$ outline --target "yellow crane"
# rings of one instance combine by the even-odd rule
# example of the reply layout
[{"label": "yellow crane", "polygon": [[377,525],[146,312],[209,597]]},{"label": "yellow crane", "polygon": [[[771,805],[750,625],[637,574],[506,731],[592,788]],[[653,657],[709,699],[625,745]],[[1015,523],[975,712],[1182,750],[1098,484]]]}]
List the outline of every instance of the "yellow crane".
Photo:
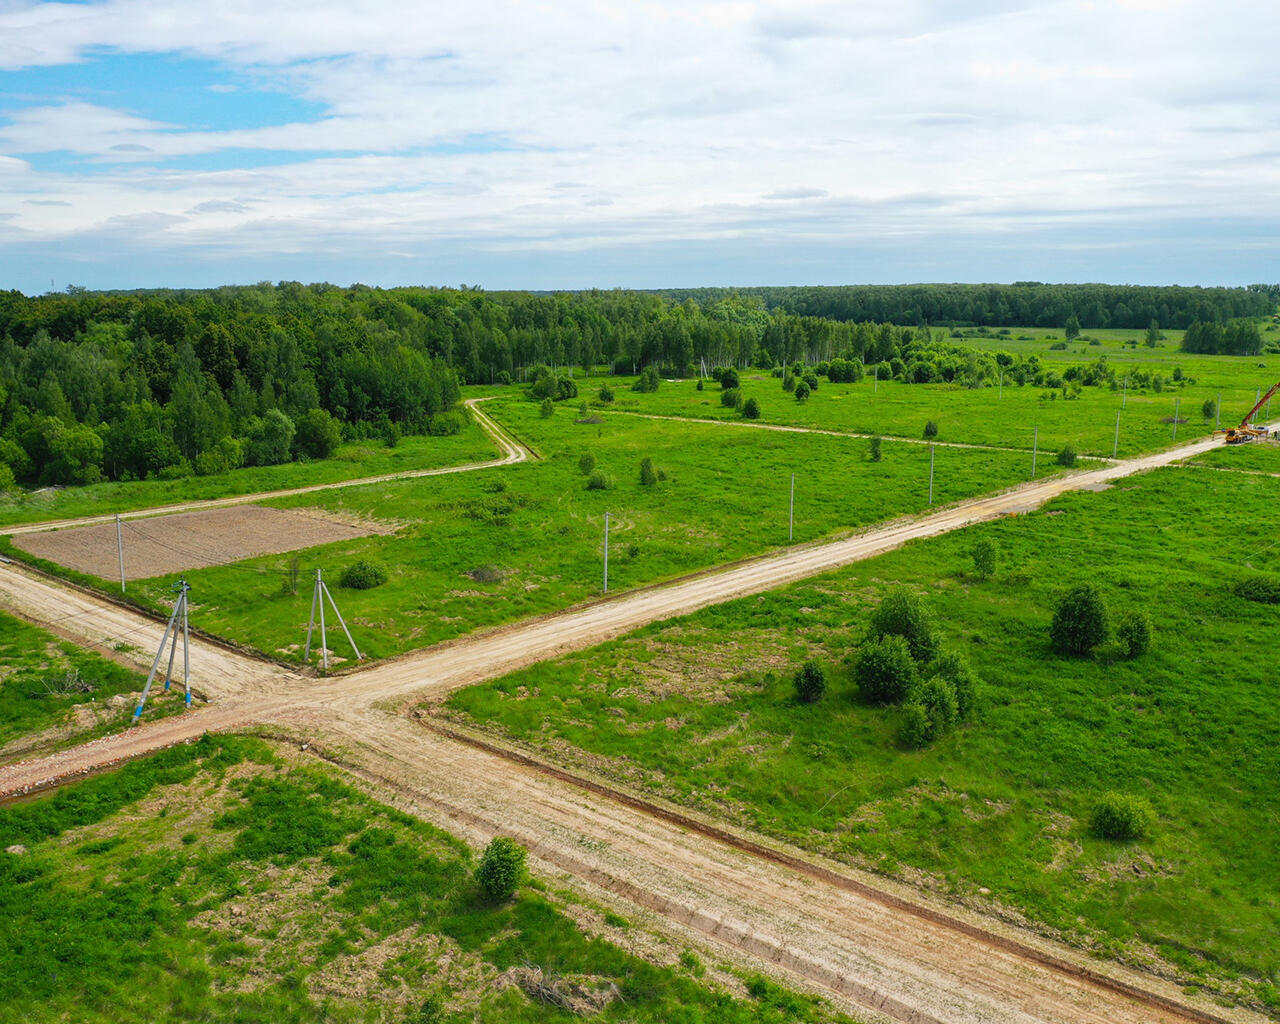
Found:
[{"label": "yellow crane", "polygon": [[1280,382],[1276,382],[1259,400],[1249,411],[1242,420],[1239,426],[1230,428],[1217,432],[1223,435],[1228,445],[1244,443],[1267,438],[1269,434],[1266,428],[1254,425],[1251,421],[1254,416],[1280,389]]}]

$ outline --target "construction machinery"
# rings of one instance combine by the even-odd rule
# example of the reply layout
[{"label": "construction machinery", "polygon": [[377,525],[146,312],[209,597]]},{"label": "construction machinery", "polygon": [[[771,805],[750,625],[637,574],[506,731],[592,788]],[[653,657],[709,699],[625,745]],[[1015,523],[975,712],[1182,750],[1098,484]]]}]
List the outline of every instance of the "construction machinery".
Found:
[{"label": "construction machinery", "polygon": [[1280,389],[1279,381],[1266,392],[1248,412],[1237,427],[1233,427],[1217,432],[1223,435],[1228,445],[1245,443],[1252,441],[1266,439],[1269,435],[1267,428],[1254,425],[1251,421],[1255,415]]}]

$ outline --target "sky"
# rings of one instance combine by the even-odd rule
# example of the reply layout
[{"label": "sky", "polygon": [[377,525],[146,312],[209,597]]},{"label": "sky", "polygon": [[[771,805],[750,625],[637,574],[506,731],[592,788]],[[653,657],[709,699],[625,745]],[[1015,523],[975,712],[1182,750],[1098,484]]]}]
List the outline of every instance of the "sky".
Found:
[{"label": "sky", "polygon": [[855,0],[787,3],[572,0],[330,3],[325,0],[112,0],[76,4],[0,0],[0,289],[184,287],[280,280],[479,286],[491,289],[1042,280],[1243,285],[1280,279],[1280,6],[1273,0],[1128,0],[1032,3],[1015,0]]}]

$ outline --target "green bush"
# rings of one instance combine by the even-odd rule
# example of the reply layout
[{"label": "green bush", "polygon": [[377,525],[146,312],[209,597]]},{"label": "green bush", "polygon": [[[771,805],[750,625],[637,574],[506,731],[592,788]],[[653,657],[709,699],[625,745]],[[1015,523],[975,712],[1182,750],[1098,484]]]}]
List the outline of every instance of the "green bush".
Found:
[{"label": "green bush", "polygon": [[1232,590],[1235,595],[1246,600],[1260,603],[1273,604],[1280,604],[1280,578],[1264,574],[1256,574],[1240,578],[1233,586]]},{"label": "green bush", "polygon": [[598,392],[599,401],[606,404],[613,403],[615,396],[613,390],[607,384],[601,386]]},{"label": "green bush", "polygon": [[697,381],[696,386],[696,390],[700,392],[704,390],[704,380],[700,377]]},{"label": "green bush", "polygon": [[798,402],[802,402],[806,401],[810,394],[810,390],[808,386],[803,380],[795,385],[794,392],[795,397]]},{"label": "green bush", "polygon": [[935,738],[952,728],[960,719],[959,702],[953,685],[942,677],[936,675],[921,683],[909,695],[909,702],[921,704],[928,711]]},{"label": "green bush", "polygon": [[641,486],[653,486],[657,484],[658,480],[658,475],[654,468],[652,458],[645,456],[640,465],[639,478]]},{"label": "green bush", "polygon": [[797,699],[803,703],[815,703],[825,694],[827,683],[825,673],[820,663],[811,659],[805,663],[797,673],[794,679],[795,690]]},{"label": "green bush", "polygon": [[1212,420],[1216,418],[1217,412],[1217,404],[1216,400],[1211,398],[1205,400],[1202,406],[1202,415],[1205,420]]},{"label": "green bush", "polygon": [[1050,636],[1054,648],[1061,654],[1075,656],[1088,655],[1092,649],[1106,640],[1109,632],[1106,604],[1098,588],[1092,584],[1082,584],[1073,588],[1062,597],[1054,613],[1050,629]]},{"label": "green bush", "polygon": [[786,392],[794,392],[796,385],[796,378],[788,371],[783,373],[782,382],[782,389]]},{"label": "green bush", "polygon": [[938,425],[935,421],[930,420],[926,422],[923,433],[923,438],[928,439],[935,438],[938,434],[939,430]]},{"label": "green bush", "polygon": [[741,407],[742,403],[742,397],[739,389],[735,388],[721,391],[721,402],[722,406],[732,409],[737,409]]},{"label": "green bush", "polygon": [[482,892],[487,898],[495,902],[500,902],[511,898],[524,879],[526,853],[525,849],[508,837],[499,836],[493,839],[487,846],[475,871],[475,876]]},{"label": "green bush", "polygon": [[384,569],[376,563],[366,560],[360,560],[343,570],[339,582],[340,587],[359,590],[368,590],[386,583],[387,575]]},{"label": "green bush", "polygon": [[961,656],[953,652],[947,652],[940,655],[934,665],[934,673],[951,684],[956,700],[958,716],[960,720],[967,720],[976,705],[977,693],[977,681],[967,661]]},{"label": "green bush", "polygon": [[1128,657],[1133,658],[1143,655],[1150,649],[1152,637],[1152,627],[1150,619],[1145,613],[1140,611],[1125,614],[1119,620],[1116,627],[1117,641],[1122,644]]},{"label": "green bush", "polygon": [[1073,446],[1067,444],[1058,453],[1056,457],[1057,464],[1064,467],[1075,467],[1077,460],[1077,454]]},{"label": "green bush", "polygon": [[1149,802],[1141,797],[1113,792],[1104,793],[1093,809],[1090,818],[1090,830],[1095,837],[1121,842],[1126,842],[1140,839],[1149,834],[1155,819],[1155,814]]},{"label": "green bush", "polygon": [[579,471],[584,475],[590,475],[596,467],[596,461],[595,457],[591,452],[587,451],[582,453],[578,462]]},{"label": "green bush", "polygon": [[722,372],[720,378],[721,388],[726,391],[739,388],[740,384],[740,380],[738,372],[732,368],[725,368]]},{"label": "green bush", "polygon": [[554,406],[552,398],[548,397],[543,399],[539,408],[541,418],[550,418],[554,413]]},{"label": "green bush", "polygon": [[812,372],[808,372],[803,375],[802,380],[811,392],[818,390],[819,382],[818,377]]},{"label": "green bush", "polygon": [[314,459],[328,458],[340,445],[342,438],[341,424],[325,410],[313,407],[297,420],[294,444],[299,451]]},{"label": "green bush", "polygon": [[870,438],[869,447],[869,457],[872,462],[880,462],[882,458],[882,440],[880,436],[876,435]]},{"label": "green bush", "polygon": [[742,414],[745,419],[756,419],[760,418],[761,412],[759,402],[754,396],[746,400],[742,407]]},{"label": "green bush", "polygon": [[612,478],[602,471],[597,469],[589,475],[586,486],[588,490],[607,490],[612,488],[613,484]]},{"label": "green bush", "polygon": [[990,539],[985,539],[978,542],[975,546],[972,553],[975,571],[979,578],[985,581],[996,573],[998,550],[994,541]]},{"label": "green bush", "polygon": [[632,390],[641,393],[650,393],[658,391],[660,380],[657,367],[650,365],[643,369],[638,379],[632,386]]},{"label": "green bush", "polygon": [[876,640],[887,635],[895,635],[903,638],[908,645],[912,657],[921,664],[931,661],[938,656],[939,642],[935,633],[933,619],[920,596],[901,586],[892,588],[872,614],[869,621],[868,640]]},{"label": "green bush", "polygon": [[933,739],[932,724],[928,711],[920,703],[910,702],[903,705],[898,730],[898,741],[901,746],[913,750],[924,749]]},{"label": "green bush", "polygon": [[906,640],[898,635],[886,635],[866,643],[859,651],[854,663],[854,676],[862,699],[867,703],[884,705],[898,703],[904,699],[916,681],[917,669]]}]

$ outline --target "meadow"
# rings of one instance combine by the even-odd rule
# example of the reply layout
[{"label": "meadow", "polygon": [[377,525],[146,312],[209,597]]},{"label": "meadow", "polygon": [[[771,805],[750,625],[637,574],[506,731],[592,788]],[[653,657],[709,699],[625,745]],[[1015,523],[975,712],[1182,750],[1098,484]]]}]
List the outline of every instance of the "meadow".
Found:
[{"label": "meadow", "polygon": [[[812,541],[928,507],[930,451],[926,446],[885,441],[880,462],[871,461],[869,440],[650,420],[613,414],[584,417],[566,402],[544,419],[535,403],[512,396],[488,403],[489,414],[542,455],[535,461],[479,473],[378,484],[276,500],[271,505],[395,522],[399,531],[301,551],[302,585],[296,595],[281,589],[290,556],[272,556],[191,572],[193,624],[283,658],[299,659],[310,608],[309,575],[319,565],[333,585],[343,568],[363,558],[385,566],[388,582],[371,591],[332,588],[364,654],[378,659],[507,621],[556,610],[596,596],[602,590],[603,518],[610,512],[610,590],[623,590],[775,549],[787,544],[791,473],[795,474],[795,544]],[[1029,454],[939,447],[934,454],[934,505],[1024,482],[1031,474]],[[169,599],[170,576],[130,585],[130,596],[160,609]],[[581,461],[586,453],[610,485],[592,490]],[[640,461],[649,456],[662,479],[649,486],[640,483]],[[1048,458],[1041,460],[1039,476],[1062,471]]]},{"label": "meadow", "polygon": [[[1171,468],[1129,479],[1104,492],[1067,494],[1039,512],[966,528],[783,590],[724,604],[452,695],[445,714],[629,786],[850,863],[932,887],[988,911],[1026,920],[1098,952],[1150,963],[1232,998],[1280,1011],[1280,907],[1273,897],[1280,852],[1273,840],[1280,809],[1274,644],[1280,607],[1243,601],[1232,588],[1243,575],[1280,575],[1280,548],[1272,530],[1280,480],[1251,474]],[[895,583],[925,596],[946,648],[967,658],[980,681],[974,718],[921,752],[902,749],[896,740],[901,712],[860,702],[849,664],[865,635],[867,614]],[[1145,610],[1154,624],[1154,649],[1132,661],[1061,657],[1051,649],[1047,626],[1063,590],[1086,580],[1099,584],[1114,614]],[[1107,790],[1146,797],[1158,819],[1147,839],[1122,845],[1094,837],[1087,826],[1092,808]],[[808,658],[825,665],[830,691],[816,705],[797,704],[792,678]],[[984,538],[996,542],[1000,560],[991,580],[977,578],[971,552]]]},{"label": "meadow", "polygon": [[[620,917],[532,880],[507,903],[489,903],[472,880],[472,851],[449,834],[376,802],[309,764],[289,763],[254,738],[206,737],[33,800],[0,808],[0,849],[19,843],[24,851],[0,853],[0,1022],[165,1020],[454,1024],[483,1019],[522,1024],[576,1019],[569,1011],[527,995],[519,980],[530,967],[565,993],[573,982],[599,1006],[598,1021],[749,1024],[812,1024],[847,1020],[813,997],[797,995],[755,975],[742,975],[640,930]],[[634,936],[650,958],[626,951]]]},{"label": "meadow", "polygon": [[[1103,356],[1118,371],[1118,386],[1086,386],[1076,398],[1064,398],[1061,390],[1005,382],[1003,387],[968,388],[957,384],[911,384],[868,377],[855,384],[832,384],[824,379],[804,403],[782,390],[781,381],[763,370],[742,371],[742,399],[757,398],[763,423],[921,439],[926,422],[933,421],[940,428],[936,440],[1027,449],[1038,443],[1040,453],[1051,455],[1069,444],[1080,454],[1129,457],[1212,433],[1219,418],[1203,414],[1205,401],[1221,402],[1221,424],[1237,424],[1257,398],[1280,378],[1280,355],[1242,357],[1187,355],[1162,342],[1162,349],[1129,348],[1114,339],[1095,347],[1078,341],[1065,351],[1051,350],[1044,335],[1019,341],[1020,328],[1013,337],[951,338],[951,343],[1039,357],[1045,365],[1055,369],[1092,362]],[[608,383],[616,397],[609,407],[622,411],[717,420],[740,420],[741,414],[720,404],[720,386],[710,379],[699,392],[695,380],[664,381],[654,393],[632,392],[629,378]],[[1135,369],[1158,372],[1166,379],[1161,391],[1124,385],[1124,376]],[[592,380],[581,391],[598,405],[598,383]],[[1184,380],[1173,382],[1174,368],[1181,369]],[[1175,410],[1180,421],[1175,440],[1173,420]]]},{"label": "meadow", "polygon": [[376,440],[343,444],[330,459],[286,463],[274,466],[246,467],[219,474],[168,479],[151,478],[138,481],[111,481],[85,486],[0,493],[0,527],[32,522],[111,513],[274,490],[329,483],[370,476],[464,464],[496,458],[496,448],[469,416],[462,431],[454,436],[404,436],[393,449]]}]

